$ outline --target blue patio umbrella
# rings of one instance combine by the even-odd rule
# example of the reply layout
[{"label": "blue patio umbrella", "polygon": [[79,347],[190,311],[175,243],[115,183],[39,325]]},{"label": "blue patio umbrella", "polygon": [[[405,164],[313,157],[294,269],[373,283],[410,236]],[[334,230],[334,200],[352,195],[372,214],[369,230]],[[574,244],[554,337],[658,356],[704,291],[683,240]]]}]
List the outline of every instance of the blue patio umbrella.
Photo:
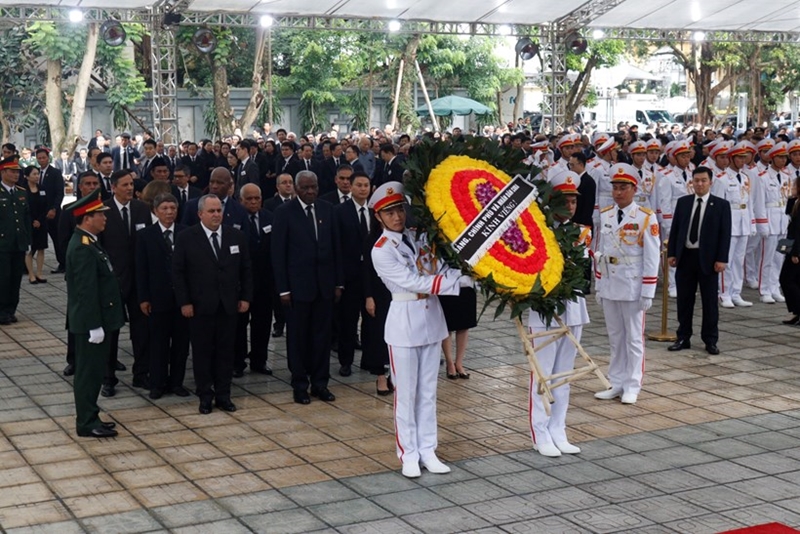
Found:
[{"label": "blue patio umbrella", "polygon": [[[473,113],[477,115],[487,114],[493,112],[490,108],[474,100],[459,96],[451,95],[436,99],[431,101],[431,105],[436,116],[463,115],[469,115]],[[416,112],[418,116],[429,116],[428,106],[425,104],[416,108]]]}]

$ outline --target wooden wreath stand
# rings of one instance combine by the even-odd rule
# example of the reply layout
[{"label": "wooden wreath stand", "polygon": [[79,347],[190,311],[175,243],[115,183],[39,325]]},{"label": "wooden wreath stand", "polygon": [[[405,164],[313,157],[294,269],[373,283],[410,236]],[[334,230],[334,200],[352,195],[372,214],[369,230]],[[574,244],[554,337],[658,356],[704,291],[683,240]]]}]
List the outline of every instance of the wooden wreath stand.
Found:
[{"label": "wooden wreath stand", "polygon": [[[537,387],[535,392],[543,397],[545,410],[548,416],[551,412],[550,405],[555,401],[551,391],[556,388],[572,382],[589,374],[593,373],[598,377],[605,388],[611,388],[610,384],[597,365],[582,347],[569,328],[565,325],[560,317],[556,315],[553,319],[558,323],[558,328],[536,333],[529,333],[522,323],[519,317],[514,319],[515,324],[530,366],[534,374]],[[567,371],[545,376],[539,364],[533,344],[533,340],[537,339],[546,338],[537,348],[540,350],[566,336],[576,348],[578,353],[585,361],[587,365]],[[551,386],[550,381],[555,381]]]}]

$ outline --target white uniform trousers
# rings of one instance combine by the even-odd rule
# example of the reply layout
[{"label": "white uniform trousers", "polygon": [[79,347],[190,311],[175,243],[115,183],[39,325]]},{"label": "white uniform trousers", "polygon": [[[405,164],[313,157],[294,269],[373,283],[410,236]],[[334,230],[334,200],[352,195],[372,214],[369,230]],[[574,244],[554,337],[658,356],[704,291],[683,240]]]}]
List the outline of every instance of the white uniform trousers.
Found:
[{"label": "white uniform trousers", "polygon": [[758,235],[747,237],[747,244],[745,254],[744,274],[746,283],[750,286],[759,286],[759,280],[760,266],[763,237]]},{"label": "white uniform trousers", "polygon": [[602,303],[609,339],[611,354],[608,375],[612,388],[620,389],[625,393],[631,393],[636,395],[640,392],[644,370],[645,355],[644,350],[644,313],[641,309],[639,301],[615,301],[603,298]]},{"label": "white uniform trousers", "polygon": [[669,293],[675,294],[677,291],[676,283],[675,279],[676,267],[671,267],[671,265],[668,269],[668,289]]},{"label": "white uniform trousers", "polygon": [[[531,436],[534,444],[561,443],[568,441],[565,428],[567,411],[569,403],[570,387],[569,383],[552,390],[554,402],[551,406],[551,416],[546,414],[543,396],[537,393],[536,378],[531,371],[529,389],[529,413]],[[536,349],[536,357],[543,373],[547,376],[573,370],[577,351],[575,346],[566,336],[540,350]],[[576,339],[580,341],[583,325],[569,327]],[[537,333],[547,331],[546,327],[531,327],[531,333]],[[537,342],[541,344],[548,340],[548,336],[534,340],[534,349]]]},{"label": "white uniform trousers", "polygon": [[421,458],[428,458],[432,456],[437,446],[437,429],[436,406],[437,388],[441,343],[436,343],[414,347],[389,346],[391,374],[395,388],[394,399],[394,414],[396,443],[398,457],[402,463],[418,463]]},{"label": "white uniform trousers", "polygon": [[776,251],[779,235],[768,235],[763,238],[761,255],[761,259],[759,267],[759,291],[762,296],[769,295],[780,294],[779,281],[779,274],[783,262],[776,264],[775,256],[779,255]]},{"label": "white uniform trousers", "polygon": [[731,236],[728,262],[723,273],[720,277],[720,297],[724,300],[729,300],[741,297],[741,292],[743,284],[744,268],[744,261],[747,245],[749,240],[749,236]]}]

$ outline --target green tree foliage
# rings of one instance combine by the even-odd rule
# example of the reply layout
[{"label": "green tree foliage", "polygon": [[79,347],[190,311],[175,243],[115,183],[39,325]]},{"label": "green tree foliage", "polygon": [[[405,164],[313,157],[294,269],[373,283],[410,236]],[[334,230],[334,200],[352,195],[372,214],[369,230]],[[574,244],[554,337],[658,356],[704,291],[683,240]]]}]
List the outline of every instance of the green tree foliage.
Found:
[{"label": "green tree foliage", "polygon": [[591,85],[591,74],[594,69],[600,67],[609,67],[617,65],[626,53],[626,45],[622,40],[606,39],[589,41],[587,51],[579,55],[569,52],[566,56],[567,71],[577,72],[577,78],[570,85],[565,104],[565,120],[571,121],[580,107],[586,103]]},{"label": "green tree foliage", "polygon": [[2,142],[8,142],[12,132],[19,132],[36,124],[42,113],[44,101],[41,91],[41,76],[36,67],[36,59],[29,48],[23,45],[27,35],[22,27],[14,27],[0,32],[0,72],[6,73],[0,77],[0,125],[2,125]]}]

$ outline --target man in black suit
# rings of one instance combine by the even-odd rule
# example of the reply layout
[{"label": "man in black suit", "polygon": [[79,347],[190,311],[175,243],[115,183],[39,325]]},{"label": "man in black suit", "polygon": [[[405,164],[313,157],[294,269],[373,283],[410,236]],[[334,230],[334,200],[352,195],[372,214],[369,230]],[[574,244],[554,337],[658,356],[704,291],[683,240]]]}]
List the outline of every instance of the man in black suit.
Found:
[{"label": "man in black suit", "polygon": [[334,141],[330,145],[331,156],[323,160],[318,175],[320,186],[320,193],[324,195],[329,193],[335,190],[335,178],[336,172],[340,165],[345,163],[342,146],[339,143]]},{"label": "man in black suit", "polygon": [[283,141],[280,146],[281,157],[276,159],[276,167],[275,172],[279,175],[283,173],[287,173],[291,175],[293,179],[302,168],[299,158],[294,154],[294,143],[291,141]]},{"label": "man in black suit", "polygon": [[50,164],[50,150],[44,147],[39,147],[35,155],[40,168],[39,189],[44,191],[48,210],[46,217],[46,224],[47,232],[53,243],[58,264],[57,270],[64,270],[66,249],[61,247],[58,238],[58,222],[61,211],[61,206],[64,196],[64,180],[62,171]]},{"label": "man in black suit", "polygon": [[203,195],[201,190],[189,184],[190,169],[179,162],[173,170],[172,189],[172,193],[178,201],[178,209],[177,220],[182,221],[184,217],[185,207],[189,200],[198,198]]},{"label": "man in black suit", "polygon": [[234,182],[234,196],[238,201],[240,191],[243,186],[250,183],[260,186],[260,171],[255,159],[250,156],[251,141],[245,139],[240,142],[236,149],[236,154],[241,163],[238,169]]},{"label": "man in black suit", "polygon": [[111,153],[113,160],[113,168],[115,172],[123,169],[127,169],[134,173],[138,173],[138,168],[134,160],[140,159],[140,153],[135,148],[131,146],[131,135],[127,132],[123,132],[120,137],[120,145],[112,149]]},{"label": "man in black suit", "polygon": [[[262,197],[260,188],[254,184],[245,184],[240,191],[240,199],[248,215],[248,229],[249,249],[253,272],[253,297],[249,310],[239,314],[235,350],[234,377],[241,377],[246,366],[245,360],[249,355],[251,372],[260,374],[271,375],[272,371],[267,364],[274,291],[274,280],[271,257],[271,237],[273,216],[271,212],[262,208]],[[247,329],[250,324],[250,351],[248,356]]]},{"label": "man in black suit", "polygon": [[[209,193],[218,197],[222,203],[223,215],[223,223],[241,231],[247,232],[247,214],[244,208],[230,196],[231,187],[233,186],[233,181],[231,173],[227,168],[217,167],[212,171],[211,178],[208,185]],[[187,226],[194,226],[200,221],[198,207],[199,199],[192,199],[188,201],[181,222]]]},{"label": "man in black suit", "polygon": [[111,181],[111,176],[113,172],[113,158],[109,153],[103,152],[93,148],[91,152],[97,151],[94,157],[94,163],[93,170],[100,180],[101,190],[101,197],[104,202],[111,199],[113,195]]},{"label": "man in black suit", "polygon": [[[144,141],[142,145],[142,148],[144,152],[143,156],[139,163],[140,173],[140,177],[149,183],[154,178],[151,176],[152,164],[158,156],[157,151],[157,142],[151,138]],[[164,160],[164,164],[168,167],[168,163]]]},{"label": "man in black suit", "polygon": [[[398,158],[394,145],[390,143],[386,143],[380,146],[380,155],[383,165],[376,169],[376,174],[372,183],[373,189],[389,181],[398,181],[402,183],[404,170],[402,166],[402,160]],[[380,174],[378,171],[380,168]]]},{"label": "man in black suit", "polygon": [[[211,414],[213,398],[217,407],[229,413],[237,410],[231,399],[231,382],[234,360],[234,348],[238,314],[247,311],[253,295],[252,272],[246,235],[242,232],[223,223],[222,204],[216,195],[209,194],[199,198],[198,206],[200,223],[182,232],[176,242],[172,265],[176,299],[183,316],[189,319],[196,393],[200,399],[199,413]],[[214,172],[226,169],[217,168]]]},{"label": "man in black suit", "polygon": [[341,376],[349,376],[352,372],[351,367],[354,360],[354,353],[358,343],[358,324],[360,315],[362,336],[368,332],[370,317],[366,310],[363,281],[363,257],[365,240],[369,234],[370,225],[375,223],[374,213],[367,206],[371,183],[369,177],[362,170],[347,179],[353,181],[350,190],[350,199],[334,207],[334,214],[339,242],[339,248],[344,278],[344,288],[339,306],[338,341],[338,356]]},{"label": "man in black suit", "polygon": [[596,183],[594,179],[586,170],[586,157],[582,151],[576,151],[570,157],[570,169],[580,176],[580,185],[578,186],[577,207],[575,215],[572,218],[573,222],[593,228],[593,220],[592,216],[596,199]]},{"label": "man in black suit", "polygon": [[[72,211],[62,211],[59,217],[58,226],[58,244],[65,252],[77,225],[76,219]],[[81,194],[79,198],[82,198],[100,187],[100,183],[99,179],[95,173],[91,171],[85,171],[78,178],[78,187]],[[69,326],[67,323],[68,336],[67,351],[66,358],[67,364],[63,372],[64,376],[72,376],[75,372],[74,366],[75,360],[75,338],[73,333],[69,331]]]},{"label": "man in black suit", "polygon": [[264,203],[263,207],[273,213],[279,206],[292,200],[294,193],[294,181],[291,175],[287,173],[279,175],[276,180],[277,190],[277,194],[265,202]]},{"label": "man in black suit", "polygon": [[153,210],[159,222],[142,230],[137,234],[136,275],[139,307],[148,320],[150,357],[149,368],[150,399],[159,399],[165,393],[173,393],[183,398],[190,394],[183,386],[189,349],[189,322],[182,314],[176,300],[172,275],[172,258],[175,240],[186,227],[175,223],[178,209],[178,200],[172,194],[160,194],[153,200]]},{"label": "man in black suit", "polygon": [[339,166],[336,172],[335,179],[336,189],[320,196],[320,200],[323,200],[335,205],[342,204],[351,198],[351,186],[354,173],[354,169],[346,163]]},{"label": "man in black suit", "polygon": [[198,149],[197,143],[192,142],[187,143],[187,154],[181,158],[181,163],[187,166],[190,170],[189,183],[202,190],[204,190],[209,184],[209,173],[205,161],[197,155]]},{"label": "man in black suit", "polygon": [[723,272],[727,263],[731,236],[731,217],[730,204],[724,199],[710,194],[712,171],[702,166],[695,169],[691,175],[695,193],[678,198],[668,242],[668,264],[676,269],[676,278],[679,326],[677,332],[677,341],[667,349],[677,351],[690,348],[690,339],[692,335],[692,322],[697,286],[701,287],[702,319],[701,336],[707,352],[713,355],[719,354],[718,343],[718,283],[719,273]]},{"label": "man in black suit", "polygon": [[[106,228],[99,238],[100,244],[107,253],[118,281],[124,306],[126,310],[134,356],[132,386],[143,388],[148,388],[149,359],[147,319],[140,309],[136,286],[136,243],[137,233],[152,223],[149,207],[143,202],[133,199],[134,183],[133,175],[127,168],[113,173],[111,178],[113,198],[103,203],[108,206]],[[115,387],[118,382],[115,374],[118,352],[119,330],[112,334],[110,356],[105,380],[101,392],[103,396],[110,397],[115,395]]]},{"label": "man in black suit", "polygon": [[310,401],[308,390],[310,384],[312,395],[329,402],[336,398],[328,389],[331,329],[333,303],[340,298],[342,289],[342,271],[336,248],[337,234],[333,219],[333,206],[317,199],[318,187],[316,174],[309,171],[300,171],[295,179],[296,198],[276,209],[273,223],[272,254],[276,285],[287,317],[288,334],[287,353],[295,402],[307,405]]}]

